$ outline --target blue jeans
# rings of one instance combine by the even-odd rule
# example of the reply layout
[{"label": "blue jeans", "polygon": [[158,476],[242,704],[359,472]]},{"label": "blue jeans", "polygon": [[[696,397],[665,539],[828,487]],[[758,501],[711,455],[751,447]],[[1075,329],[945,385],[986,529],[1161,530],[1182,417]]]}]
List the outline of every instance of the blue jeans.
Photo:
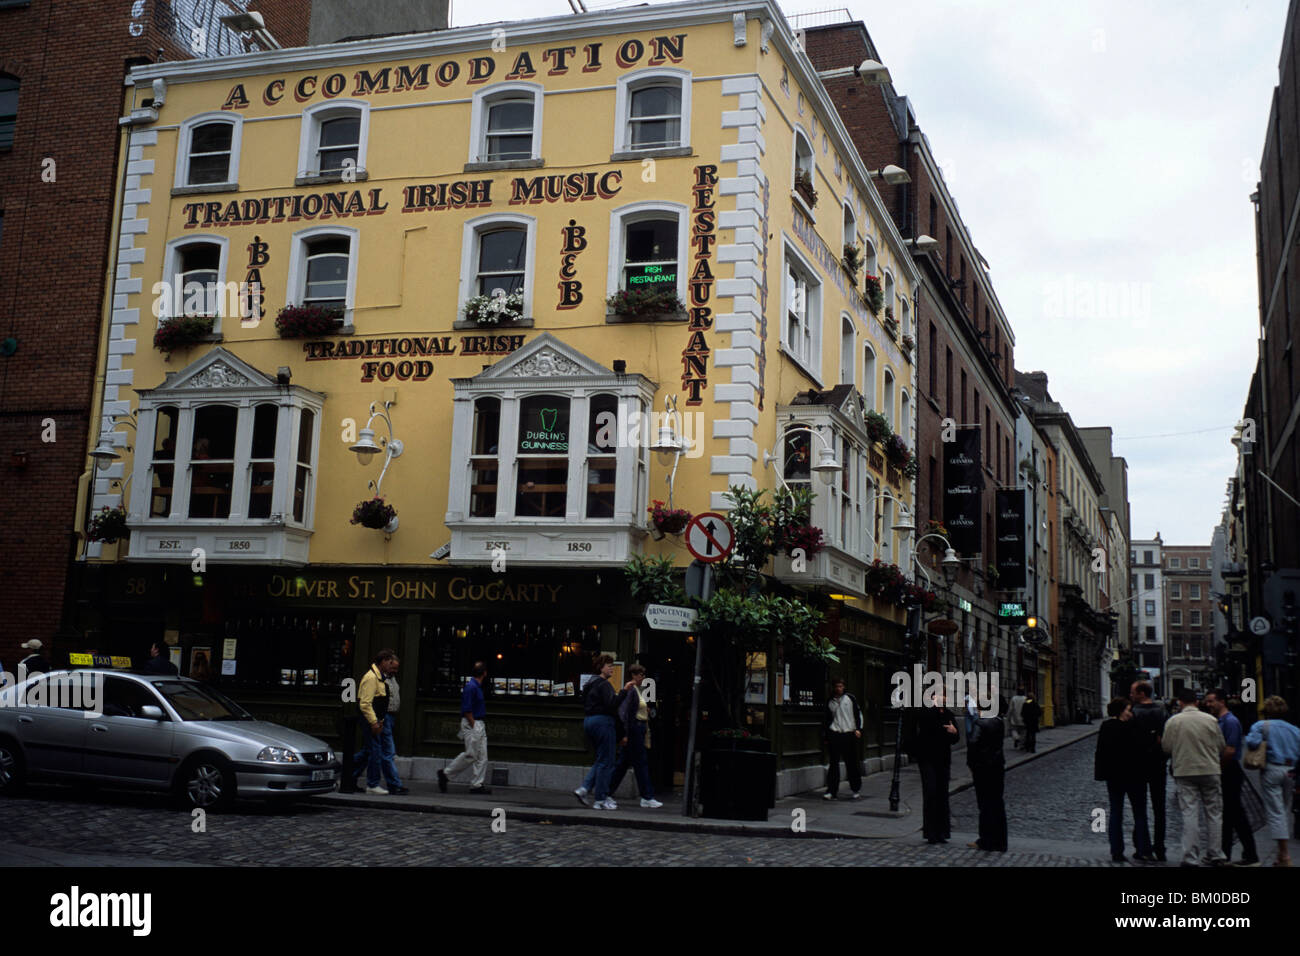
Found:
[{"label": "blue jeans", "polygon": [[614,718],[606,715],[593,715],[585,718],[584,729],[596,752],[596,760],[583,782],[583,787],[593,794],[593,799],[598,803],[609,796],[609,785],[614,766],[616,743]]},{"label": "blue jeans", "polygon": [[616,792],[630,766],[634,771],[641,798],[648,800],[655,798],[649,772],[647,751],[645,745],[647,725],[644,721],[636,720],[633,727],[629,732],[627,746],[623,748],[611,778],[609,789],[611,793]]},{"label": "blue jeans", "polygon": [[[364,725],[365,745],[354,757],[354,768],[360,768],[364,759],[368,787],[379,787],[381,776],[392,787],[401,787],[402,783],[395,764],[395,743],[393,733],[394,720],[392,714],[384,714],[382,732],[375,736],[368,725]],[[356,769],[356,775],[360,775],[360,769]]]},{"label": "blue jeans", "polygon": [[1140,778],[1130,781],[1106,780],[1110,806],[1110,815],[1107,827],[1112,857],[1123,856],[1125,846],[1123,822],[1124,801],[1127,796],[1134,818],[1133,833],[1134,848],[1137,855],[1149,857],[1152,853],[1147,825],[1145,788]]}]

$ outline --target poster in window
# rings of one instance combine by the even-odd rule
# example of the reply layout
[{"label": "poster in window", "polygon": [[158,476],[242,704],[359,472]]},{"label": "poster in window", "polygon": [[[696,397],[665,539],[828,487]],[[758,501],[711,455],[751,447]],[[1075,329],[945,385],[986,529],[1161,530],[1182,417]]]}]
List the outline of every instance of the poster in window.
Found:
[{"label": "poster in window", "polygon": [[569,447],[569,399],[556,396],[535,396],[524,399],[520,404],[519,453],[524,455],[551,454],[567,454]]}]

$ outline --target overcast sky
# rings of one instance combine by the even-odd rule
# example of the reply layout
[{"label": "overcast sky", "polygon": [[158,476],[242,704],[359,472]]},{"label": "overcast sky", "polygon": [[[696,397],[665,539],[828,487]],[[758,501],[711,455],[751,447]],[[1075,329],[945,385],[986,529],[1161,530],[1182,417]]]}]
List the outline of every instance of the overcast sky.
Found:
[{"label": "overcast sky", "polygon": [[[909,97],[954,193],[1016,335],[1016,368],[1047,371],[1050,391],[1080,426],[1111,425],[1128,464],[1133,537],[1161,535],[1168,544],[1208,544],[1234,464],[1231,427],[1240,418],[1256,355],[1258,312],[1253,213],[1248,197],[1255,188],[1285,20],[1286,0],[1083,0],[1068,5],[1029,0],[922,0],[916,3],[848,3],[847,9],[866,24],[899,93]],[[453,0],[453,25],[566,14],[565,0]],[[783,3],[788,16],[833,7],[833,3]],[[633,4],[587,3],[594,10]]]}]

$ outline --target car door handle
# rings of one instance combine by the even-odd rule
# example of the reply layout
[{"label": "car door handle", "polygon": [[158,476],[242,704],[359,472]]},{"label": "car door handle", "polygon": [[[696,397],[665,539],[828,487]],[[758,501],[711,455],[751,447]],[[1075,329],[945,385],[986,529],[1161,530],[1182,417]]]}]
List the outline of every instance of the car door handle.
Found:
[{"label": "car door handle", "polygon": [[107,733],[109,730],[108,726],[97,724],[92,724],[91,729],[96,732]]},{"label": "car door handle", "polygon": [[30,724],[34,722],[32,717],[28,716],[20,716],[18,719],[20,723]]}]

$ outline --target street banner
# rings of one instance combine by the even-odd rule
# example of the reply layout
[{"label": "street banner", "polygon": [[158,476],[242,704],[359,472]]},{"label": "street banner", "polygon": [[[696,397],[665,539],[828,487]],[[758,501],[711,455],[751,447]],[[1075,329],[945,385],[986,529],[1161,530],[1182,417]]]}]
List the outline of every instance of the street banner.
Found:
[{"label": "street banner", "polygon": [[996,491],[996,510],[995,514],[997,587],[1003,590],[1023,589],[1026,585],[1025,524],[1025,492],[1021,489],[1004,489]]},{"label": "street banner", "polygon": [[984,550],[981,541],[981,496],[983,485],[980,457],[980,430],[976,428],[956,429],[953,441],[944,443],[944,522],[952,546],[961,556],[968,557]]}]

